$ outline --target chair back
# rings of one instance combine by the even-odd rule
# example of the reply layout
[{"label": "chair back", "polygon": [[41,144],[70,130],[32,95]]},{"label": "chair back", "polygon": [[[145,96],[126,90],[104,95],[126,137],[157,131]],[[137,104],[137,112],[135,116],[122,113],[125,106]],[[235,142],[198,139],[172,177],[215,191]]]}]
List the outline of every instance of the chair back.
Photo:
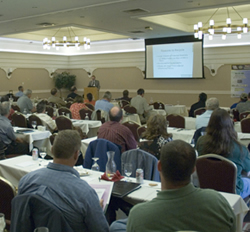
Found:
[{"label": "chair back", "polygon": [[250,113],[250,111],[247,111],[239,114],[239,119],[241,120],[247,117]]},{"label": "chair back", "polygon": [[54,110],[52,106],[46,106],[46,111],[48,115],[52,118],[53,118],[54,114]]},{"label": "chair back", "polygon": [[69,129],[73,129],[73,125],[70,119],[64,116],[60,116],[55,119],[55,120],[57,127],[59,131]]},{"label": "chair back", "polygon": [[196,166],[196,170],[198,178],[200,184],[200,188],[206,188],[215,189],[213,190],[231,193],[236,193],[236,188],[237,168],[236,166],[233,162],[222,156],[214,154],[206,154],[208,155],[203,155],[198,157],[197,159]]},{"label": "chair back", "polygon": [[153,105],[154,109],[163,109],[164,111],[165,107],[164,103],[160,102],[155,102],[151,105]]},{"label": "chair back", "polygon": [[124,106],[124,111],[129,114],[137,114],[137,111],[135,107],[129,105],[125,105],[127,106]]},{"label": "chair back", "polygon": [[136,177],[136,169],[140,168],[143,169],[144,173],[144,179],[158,181],[160,181],[160,177],[159,172],[157,168],[158,159],[149,153],[140,149],[133,149],[123,152],[122,155],[121,159],[122,165],[122,175],[124,175],[124,164],[127,163],[132,163],[133,169],[132,167],[132,172],[131,177]]},{"label": "chair back", "polygon": [[240,121],[239,116],[239,111],[235,108],[232,109],[233,119],[236,121]]},{"label": "chair back", "polygon": [[194,144],[195,145],[196,145],[199,138],[199,137],[203,135],[203,133],[206,133],[206,127],[202,127],[198,129],[195,131],[193,138]]},{"label": "chair back", "polygon": [[169,127],[184,128],[185,128],[185,118],[183,116],[175,114],[169,114],[169,116],[168,114],[166,118],[167,120],[168,122],[169,120]]},{"label": "chair back", "polygon": [[38,127],[40,124],[42,126],[43,124],[42,120],[37,116],[33,114],[29,116],[29,124],[32,125],[32,121],[36,121]]},{"label": "chair back", "polygon": [[17,105],[11,105],[11,107],[14,111],[21,112],[20,109],[21,108]]},{"label": "chair back", "polygon": [[50,135],[49,139],[52,146],[53,146],[54,141],[57,134],[58,133],[53,133],[55,134]]},{"label": "chair back", "polygon": [[198,114],[199,115],[203,114],[206,110],[206,108],[202,107],[203,108],[199,108],[195,110],[194,111],[194,115],[196,118]]},{"label": "chair back", "polygon": [[153,155],[157,158],[159,159],[160,158],[159,153],[161,152],[157,152],[155,147],[154,142],[153,140],[144,140],[146,141],[141,141],[138,143],[138,147],[142,150],[143,150]]},{"label": "chair back", "polygon": [[74,102],[74,99],[70,97],[69,97],[65,99],[65,101],[70,102]]},{"label": "chair back", "polygon": [[72,102],[67,102],[66,105],[67,108],[70,109],[70,107],[72,104]]},{"label": "chair back", "polygon": [[241,127],[242,134],[243,133],[250,133],[250,118],[245,118],[240,121]]},{"label": "chair back", "polygon": [[58,109],[58,113],[59,115],[63,115],[67,116],[69,113],[70,117],[71,118],[72,118],[72,114],[70,110],[71,109],[69,109],[66,107],[61,107]]},{"label": "chair back", "polygon": [[132,121],[126,121],[128,122],[124,122],[123,125],[129,128],[134,136],[135,140],[138,141],[139,141],[139,137],[137,131],[140,126],[141,125],[139,125],[136,123]]},{"label": "chair back", "polygon": [[17,112],[13,114],[12,117],[12,122],[13,126],[22,127],[27,128],[27,121],[24,115],[20,113]]},{"label": "chair back", "polygon": [[97,162],[100,168],[100,171],[105,172],[106,170],[106,164],[108,160],[107,156],[107,152],[110,151],[115,151],[114,161],[115,161],[117,169],[118,170],[121,172],[121,147],[105,139],[98,139],[93,141],[89,144],[89,145],[86,152],[84,162],[84,168],[86,168],[91,169],[93,162],[92,158],[94,157],[98,157],[99,159]]},{"label": "chair back", "polygon": [[11,220],[11,202],[13,198],[14,198],[16,194],[15,187],[8,181],[4,178],[0,176],[0,212],[5,214],[5,219],[10,220]]},{"label": "chair back", "polygon": [[146,130],[146,127],[145,126],[141,126],[137,128],[137,133],[139,140],[141,138],[142,132],[143,134]]},{"label": "chair back", "polygon": [[85,120],[86,115],[88,115],[89,120],[91,120],[92,113],[93,111],[83,108],[79,110],[80,118],[83,120]]},{"label": "chair back", "polygon": [[57,103],[50,102],[48,103],[51,107],[55,108],[58,108],[58,104]]},{"label": "chair back", "polygon": [[95,110],[95,106],[89,103],[85,103],[86,106],[93,111]]},{"label": "chair back", "polygon": [[11,232],[32,232],[38,227],[48,227],[50,232],[59,232],[57,231],[66,232],[73,232],[69,224],[66,220],[63,214],[58,207],[53,204],[39,195],[31,194],[22,194],[16,196],[12,201],[11,227]]},{"label": "chair back", "polygon": [[106,116],[104,115],[105,113],[105,111],[99,110],[97,110],[95,111],[96,115],[96,119],[102,122],[102,124],[105,123],[105,122],[107,118],[106,117],[108,114],[106,113]]},{"label": "chair back", "polygon": [[130,102],[125,100],[120,100],[120,103],[119,101],[121,108],[123,108],[127,105],[130,105]]}]

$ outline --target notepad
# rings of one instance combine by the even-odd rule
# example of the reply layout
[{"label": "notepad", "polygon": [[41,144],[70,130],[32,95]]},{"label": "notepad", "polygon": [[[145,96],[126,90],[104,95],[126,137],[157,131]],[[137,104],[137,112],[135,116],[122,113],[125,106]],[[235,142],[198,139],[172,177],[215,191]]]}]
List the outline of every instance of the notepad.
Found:
[{"label": "notepad", "polygon": [[116,183],[115,181],[113,188],[112,195],[117,197],[122,198],[132,192],[140,188],[142,186],[138,183],[136,183],[121,181],[117,181]]}]

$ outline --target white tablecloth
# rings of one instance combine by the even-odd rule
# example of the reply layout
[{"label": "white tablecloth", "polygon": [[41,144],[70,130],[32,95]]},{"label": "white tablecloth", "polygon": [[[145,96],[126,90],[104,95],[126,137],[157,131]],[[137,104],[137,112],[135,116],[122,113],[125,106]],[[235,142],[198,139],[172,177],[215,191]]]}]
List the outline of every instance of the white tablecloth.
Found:
[{"label": "white tablecloth", "polygon": [[[44,168],[39,165],[39,161],[33,161],[32,157],[25,155],[17,157],[0,161],[0,175],[10,181],[14,186],[18,186],[19,180],[26,174],[30,172],[39,168]],[[161,191],[161,183],[157,182],[150,181],[144,180],[144,182],[141,186],[141,188],[131,193],[124,199],[129,202],[138,202],[149,201],[156,197],[157,191]],[[237,232],[242,232],[242,227],[243,219],[245,215],[249,209],[243,200],[239,195],[226,193],[220,193],[224,196],[231,206],[236,216]],[[98,180],[102,173],[89,170],[87,170],[90,175],[81,177],[81,178],[89,183],[94,183]],[[150,183],[158,184],[156,186],[152,187],[149,186],[149,182]],[[44,164],[47,163],[50,161],[44,161]],[[130,179],[133,181],[136,179],[132,178]]]},{"label": "white tablecloth", "polygon": [[46,146],[50,151],[50,145],[49,138],[51,134],[50,131],[40,131],[33,129],[29,128],[13,127],[15,132],[18,130],[23,130],[28,129],[26,130],[31,130],[34,132],[30,132],[26,133],[27,132],[21,133],[16,133],[16,136],[23,139],[28,143],[29,143],[29,146],[30,152],[33,148],[33,146],[39,147]]},{"label": "white tablecloth", "polygon": [[172,105],[174,106],[169,105],[165,105],[165,110],[168,115],[171,114],[176,114],[184,116],[188,116],[188,112],[186,106],[184,105]]},{"label": "white tablecloth", "polygon": [[153,113],[161,115],[166,116],[166,111],[163,109],[154,109],[150,112],[154,112]]},{"label": "white tablecloth", "polygon": [[99,128],[102,124],[101,121],[95,120],[77,120],[73,119],[71,120],[73,125],[73,126],[78,127],[80,127],[82,131],[86,133],[88,137],[93,137],[97,135],[97,132]]}]

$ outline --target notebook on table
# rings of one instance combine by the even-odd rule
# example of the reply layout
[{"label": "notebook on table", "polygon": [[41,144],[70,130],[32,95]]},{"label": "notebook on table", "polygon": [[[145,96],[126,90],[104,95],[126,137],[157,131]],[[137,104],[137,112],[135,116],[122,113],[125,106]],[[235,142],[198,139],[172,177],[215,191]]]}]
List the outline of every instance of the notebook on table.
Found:
[{"label": "notebook on table", "polygon": [[112,192],[112,196],[113,196],[117,197],[122,198],[132,192],[140,188],[142,186],[138,183],[128,182],[122,181],[118,181],[114,183]]}]

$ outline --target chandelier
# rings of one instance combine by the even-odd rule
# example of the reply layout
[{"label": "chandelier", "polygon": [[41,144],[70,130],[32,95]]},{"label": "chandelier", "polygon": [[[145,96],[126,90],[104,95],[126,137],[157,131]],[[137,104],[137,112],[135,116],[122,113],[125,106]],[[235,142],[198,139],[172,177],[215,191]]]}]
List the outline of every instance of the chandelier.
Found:
[{"label": "chandelier", "polygon": [[236,14],[240,17],[242,21],[242,25],[233,25],[230,17],[228,7],[227,10],[227,15],[226,24],[222,26],[216,26],[214,21],[212,18],[217,12],[220,9],[218,8],[208,20],[205,24],[206,25],[210,22],[208,27],[203,28],[202,22],[197,22],[199,23],[194,25],[194,37],[202,40],[203,34],[208,34],[209,41],[210,40],[212,40],[214,35],[221,35],[223,40],[227,39],[226,38],[226,35],[231,34],[237,34],[237,38],[240,39],[242,38],[242,34],[247,33],[250,28],[248,26],[248,19],[246,18],[242,18],[240,14],[238,13],[234,7],[232,7]]},{"label": "chandelier", "polygon": [[63,36],[62,40],[59,39],[58,41],[56,38],[56,34],[60,31],[61,27],[52,37],[50,41],[48,38],[44,38],[43,41],[43,48],[46,49],[56,48],[56,50],[59,50],[59,47],[64,47],[66,48],[75,47],[80,50],[80,46],[83,46],[85,50],[90,48],[90,39],[85,37],[84,37],[82,41],[80,43],[78,36],[76,36],[76,35],[71,27],[67,29],[69,30],[68,31],[69,38],[68,40],[66,36]]}]

